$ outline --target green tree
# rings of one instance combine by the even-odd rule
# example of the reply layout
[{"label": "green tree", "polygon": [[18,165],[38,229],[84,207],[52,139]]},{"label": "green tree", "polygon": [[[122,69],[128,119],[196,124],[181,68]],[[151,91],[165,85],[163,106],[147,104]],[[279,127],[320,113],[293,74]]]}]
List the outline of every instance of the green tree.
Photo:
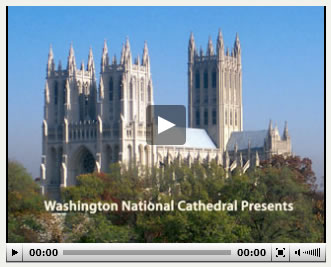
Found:
[{"label": "green tree", "polygon": [[9,160],[8,163],[8,205],[7,209],[8,221],[8,242],[56,242],[61,241],[61,232],[57,225],[54,223],[54,219],[52,215],[46,212],[45,212],[43,204],[44,199],[41,195],[39,186],[36,184],[23,166],[17,162]]}]

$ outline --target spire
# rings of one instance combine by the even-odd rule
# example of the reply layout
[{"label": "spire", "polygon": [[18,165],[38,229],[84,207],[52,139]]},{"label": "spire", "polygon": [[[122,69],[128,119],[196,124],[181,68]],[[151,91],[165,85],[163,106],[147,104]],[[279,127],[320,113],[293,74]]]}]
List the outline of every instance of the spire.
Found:
[{"label": "spire", "polygon": [[121,66],[124,62],[125,52],[125,47],[123,43],[122,45],[121,56],[120,61]]},{"label": "spire", "polygon": [[241,49],[240,45],[240,42],[238,33],[236,33],[236,39],[235,37],[234,47],[235,55],[237,55],[238,51],[239,53]]},{"label": "spire", "polygon": [[101,63],[101,68],[102,72],[104,71],[107,65],[109,65],[108,49],[106,40],[104,40],[104,44],[102,56]]},{"label": "spire", "polygon": [[123,62],[125,66],[130,66],[132,63],[131,49],[130,48],[129,38],[127,36],[126,41],[125,48],[124,61],[125,62]]},{"label": "spire", "polygon": [[145,40],[144,46],[142,60],[142,65],[146,65],[145,66],[149,65],[149,55],[148,50],[147,43]]},{"label": "spire", "polygon": [[214,50],[212,40],[210,35],[209,38],[207,49],[207,56],[213,56],[214,54]]},{"label": "spire", "polygon": [[222,33],[220,28],[219,31],[217,41],[217,51],[218,59],[220,60],[224,58],[224,43]]},{"label": "spire", "polygon": [[192,63],[194,61],[194,57],[196,49],[195,46],[195,42],[194,37],[192,32],[191,32],[189,41],[188,52],[188,58],[190,63]]},{"label": "spire", "polygon": [[88,58],[87,70],[90,71],[92,70],[94,73],[95,69],[95,68],[93,56],[92,48],[90,47]]},{"label": "spire", "polygon": [[236,35],[234,46],[234,56],[237,57],[238,61],[238,65],[241,65],[241,48],[239,38],[238,32]]},{"label": "spire", "polygon": [[126,42],[125,46],[126,50],[127,53],[132,52],[130,50],[130,46],[129,39],[130,38],[126,37]]},{"label": "spire", "polygon": [[105,38],[104,42],[103,53],[103,55],[108,55],[108,51],[107,42]]},{"label": "spire", "polygon": [[50,45],[48,57],[47,68],[47,76],[50,76],[53,71],[55,70],[54,57],[52,47],[52,45]]},{"label": "spire", "polygon": [[51,43],[50,45],[48,57],[49,60],[54,58],[53,54],[52,45]]},{"label": "spire", "polygon": [[74,51],[72,43],[71,42],[70,47],[68,59],[67,70],[70,72],[74,72],[76,69],[76,64],[75,60]]},{"label": "spire", "polygon": [[72,41],[70,44],[69,57],[73,57],[74,55],[74,51]]},{"label": "spire", "polygon": [[275,123],[275,125],[274,130],[276,135],[280,135],[279,134],[277,123]]},{"label": "spire", "polygon": [[270,135],[273,130],[272,124],[272,120],[270,118],[268,130],[268,131]]},{"label": "spire", "polygon": [[283,135],[283,139],[285,140],[289,139],[288,126],[288,124],[286,120],[285,123]]}]

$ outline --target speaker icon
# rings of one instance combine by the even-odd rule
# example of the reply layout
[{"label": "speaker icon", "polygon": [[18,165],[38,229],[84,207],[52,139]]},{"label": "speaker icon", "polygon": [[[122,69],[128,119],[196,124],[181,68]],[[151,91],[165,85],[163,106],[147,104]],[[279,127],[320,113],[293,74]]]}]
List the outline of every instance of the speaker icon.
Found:
[{"label": "speaker icon", "polygon": [[[306,250],[302,252],[304,254],[313,256],[317,257],[321,257],[321,255],[320,248],[315,248],[317,249]],[[300,256],[301,252],[300,253],[300,249],[299,249],[294,252],[294,253],[299,256]]]},{"label": "speaker icon", "polygon": [[317,249],[314,249],[303,251],[303,254],[311,255],[317,257],[321,257],[320,252],[320,248],[315,248]]}]

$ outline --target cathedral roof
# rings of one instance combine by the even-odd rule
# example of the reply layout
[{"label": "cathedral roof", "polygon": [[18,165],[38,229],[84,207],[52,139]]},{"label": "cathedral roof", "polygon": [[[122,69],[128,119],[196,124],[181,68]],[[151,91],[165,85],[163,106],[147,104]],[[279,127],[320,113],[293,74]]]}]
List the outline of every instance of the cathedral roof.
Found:
[{"label": "cathedral roof", "polygon": [[200,148],[215,149],[216,147],[214,143],[211,139],[207,133],[204,129],[190,128],[186,128],[186,143],[182,146],[186,147],[195,148]]},{"label": "cathedral roof", "polygon": [[262,130],[258,131],[250,131],[232,132],[226,148],[229,152],[235,150],[235,146],[237,143],[238,149],[239,150],[243,150],[248,149],[248,145],[250,142],[250,147],[253,148],[257,148],[264,147],[264,143],[266,136],[267,138],[268,131],[266,130]]},{"label": "cathedral roof", "polygon": [[176,145],[176,147],[192,148],[209,149],[216,149],[216,146],[207,133],[204,129],[192,128],[186,128],[186,141],[184,145]]}]

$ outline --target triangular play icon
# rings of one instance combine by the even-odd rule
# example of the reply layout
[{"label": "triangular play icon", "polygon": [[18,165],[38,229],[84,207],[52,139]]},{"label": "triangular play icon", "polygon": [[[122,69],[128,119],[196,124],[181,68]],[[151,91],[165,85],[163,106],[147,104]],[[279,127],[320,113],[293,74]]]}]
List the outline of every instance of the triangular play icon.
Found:
[{"label": "triangular play icon", "polygon": [[169,121],[159,116],[158,117],[158,134],[159,134],[175,126],[177,126],[173,123],[172,123]]},{"label": "triangular play icon", "polygon": [[18,255],[18,251],[17,251],[13,249],[12,250],[12,256],[16,255],[17,253]]}]

